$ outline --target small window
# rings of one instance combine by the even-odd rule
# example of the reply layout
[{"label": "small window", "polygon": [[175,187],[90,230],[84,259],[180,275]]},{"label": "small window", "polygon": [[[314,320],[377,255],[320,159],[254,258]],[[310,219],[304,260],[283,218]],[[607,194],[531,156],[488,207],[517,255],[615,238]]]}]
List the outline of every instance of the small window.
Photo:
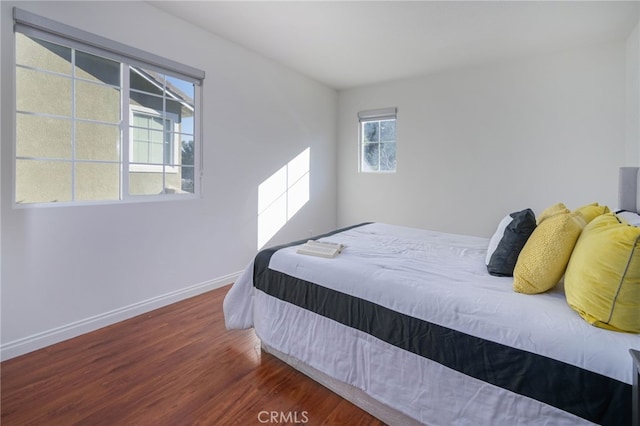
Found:
[{"label": "small window", "polygon": [[15,205],[135,200],[198,195],[199,159],[200,152],[199,135],[201,85],[204,77],[203,72],[19,10],[14,8],[16,61],[16,96]]},{"label": "small window", "polygon": [[360,171],[365,172],[384,173],[395,172],[397,163],[396,156],[396,128],[397,108],[387,108],[385,109],[371,110],[358,113],[360,127],[359,134],[360,156],[359,154]]}]

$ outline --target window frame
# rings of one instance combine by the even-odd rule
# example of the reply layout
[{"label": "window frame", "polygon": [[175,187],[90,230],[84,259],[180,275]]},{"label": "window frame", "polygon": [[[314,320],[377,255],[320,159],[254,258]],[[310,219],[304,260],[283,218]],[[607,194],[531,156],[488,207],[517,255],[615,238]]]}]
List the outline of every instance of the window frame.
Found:
[{"label": "window frame", "polygon": [[[397,173],[397,127],[396,130],[396,134],[393,142],[387,142],[379,140],[376,142],[364,142],[364,128],[366,123],[378,122],[379,127],[381,122],[386,121],[393,121],[397,124],[397,107],[391,107],[387,108],[383,108],[358,112],[358,122],[359,126],[358,131],[358,173],[388,174]],[[391,143],[395,144],[396,150],[396,164],[393,170],[380,170],[380,164],[378,163],[378,170],[371,170],[363,168],[364,147],[368,144],[377,144],[380,152],[381,146],[386,143]]]},{"label": "window frame", "polygon": [[[201,197],[202,175],[202,95],[205,72],[194,68],[84,31],[31,13],[14,7],[13,56],[13,139],[12,204],[13,208],[23,208],[109,204],[136,203],[150,201],[167,201],[181,199],[195,199]],[[18,115],[17,102],[17,63],[16,46],[18,33],[33,38],[70,48],[75,56],[75,51],[86,53],[120,63],[120,115],[119,130],[120,134],[119,159],[114,162],[119,165],[119,192],[118,199],[85,200],[20,202],[16,199],[17,193],[17,119]],[[143,68],[193,84],[193,146],[194,150],[193,169],[193,192],[166,191],[166,184],[163,177],[163,192],[156,194],[130,194],[129,177],[130,173],[140,171],[137,164],[131,164],[133,141],[131,137],[132,110],[130,105],[131,93],[129,77],[129,67]],[[152,166],[163,168],[165,173],[177,173],[178,169],[186,166],[173,164]],[[171,113],[164,111],[162,118],[172,120]],[[72,194],[77,189],[74,175],[72,179]],[[76,112],[72,111],[70,121],[78,120]],[[69,161],[75,169],[77,159],[73,156]],[[173,142],[174,150],[181,150],[181,144]],[[170,154],[176,159],[179,159],[180,152]],[[76,79],[75,71],[71,77],[72,82]],[[171,131],[173,138],[176,132]],[[30,113],[25,111],[20,114]],[[71,137],[75,140],[75,134]]]}]

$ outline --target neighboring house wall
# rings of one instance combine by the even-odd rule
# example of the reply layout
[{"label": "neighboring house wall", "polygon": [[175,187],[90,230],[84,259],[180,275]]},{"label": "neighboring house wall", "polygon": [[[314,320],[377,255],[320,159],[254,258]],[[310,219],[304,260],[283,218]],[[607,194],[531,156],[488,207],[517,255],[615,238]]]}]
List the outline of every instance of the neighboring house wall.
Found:
[{"label": "neighboring house wall", "polygon": [[[309,147],[309,200],[268,243],[275,244],[331,230],[336,224],[335,148],[337,92],[286,68],[177,19],[144,2],[1,2],[0,32],[1,150],[1,227],[2,245],[1,298],[2,356],[6,358],[49,344],[233,281],[255,255],[258,238],[258,187],[267,179]],[[72,207],[12,208],[13,116],[12,95],[13,55],[12,10],[14,6],[206,71],[203,89],[203,168],[202,198],[198,200],[116,204]]]},{"label": "neighboring house wall", "polygon": [[[16,63],[36,69],[18,68],[16,72],[17,109],[26,112],[17,116],[17,155],[21,157],[32,157],[71,160],[74,149],[78,158],[119,161],[119,134],[118,125],[120,105],[119,90],[101,85],[89,84],[85,81],[103,82],[100,73],[92,74],[79,66],[72,68],[70,49],[39,42],[20,34],[17,36]],[[43,160],[19,159],[17,163],[17,175],[16,202],[63,202],[71,200],[73,170],[70,162]],[[75,169],[79,182],[91,182],[91,187],[78,187],[78,195],[83,199],[117,199],[119,195],[119,167],[115,164],[97,164],[84,163]],[[78,84],[75,99],[76,108],[86,117],[97,117],[113,125],[98,125],[79,121],[75,127],[76,147],[72,148],[73,128],[71,119],[73,106],[72,79],[60,75],[69,76],[73,73],[84,80]],[[43,71],[55,72],[59,75],[50,75]],[[31,113],[52,115],[31,115]]]},{"label": "neighboring house wall", "polygon": [[[504,214],[530,207],[537,213],[551,204],[563,202],[571,209],[594,201],[616,207],[618,167],[625,164],[625,41],[614,42],[548,54],[479,65],[416,78],[342,91],[339,95],[338,136],[338,225],[345,225],[367,220],[388,222],[457,233],[490,236]],[[357,111],[384,107],[397,107],[397,174],[361,174],[357,173]]]}]

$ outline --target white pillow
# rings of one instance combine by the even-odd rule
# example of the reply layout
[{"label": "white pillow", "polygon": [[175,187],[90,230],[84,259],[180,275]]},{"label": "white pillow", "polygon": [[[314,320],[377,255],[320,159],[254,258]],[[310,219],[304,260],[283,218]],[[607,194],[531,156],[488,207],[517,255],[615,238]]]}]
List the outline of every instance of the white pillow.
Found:
[{"label": "white pillow", "polygon": [[621,211],[615,214],[617,216],[623,219],[631,225],[633,226],[640,227],[640,214],[634,212],[626,211]]},{"label": "white pillow", "polygon": [[497,228],[497,229],[491,238],[488,247],[487,255],[486,256],[485,265],[488,265],[490,261],[493,254],[497,248],[504,234],[506,227],[510,224],[513,219],[509,214],[502,219]]}]

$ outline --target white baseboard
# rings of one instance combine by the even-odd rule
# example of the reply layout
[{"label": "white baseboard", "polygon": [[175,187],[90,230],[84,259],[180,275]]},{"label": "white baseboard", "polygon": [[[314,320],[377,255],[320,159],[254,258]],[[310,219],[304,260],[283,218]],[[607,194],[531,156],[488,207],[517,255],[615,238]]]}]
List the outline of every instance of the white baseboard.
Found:
[{"label": "white baseboard", "polygon": [[98,329],[182,300],[189,298],[234,282],[242,272],[241,271],[158,296],[107,312],[22,338],[0,345],[0,360],[4,361],[51,345]]}]

